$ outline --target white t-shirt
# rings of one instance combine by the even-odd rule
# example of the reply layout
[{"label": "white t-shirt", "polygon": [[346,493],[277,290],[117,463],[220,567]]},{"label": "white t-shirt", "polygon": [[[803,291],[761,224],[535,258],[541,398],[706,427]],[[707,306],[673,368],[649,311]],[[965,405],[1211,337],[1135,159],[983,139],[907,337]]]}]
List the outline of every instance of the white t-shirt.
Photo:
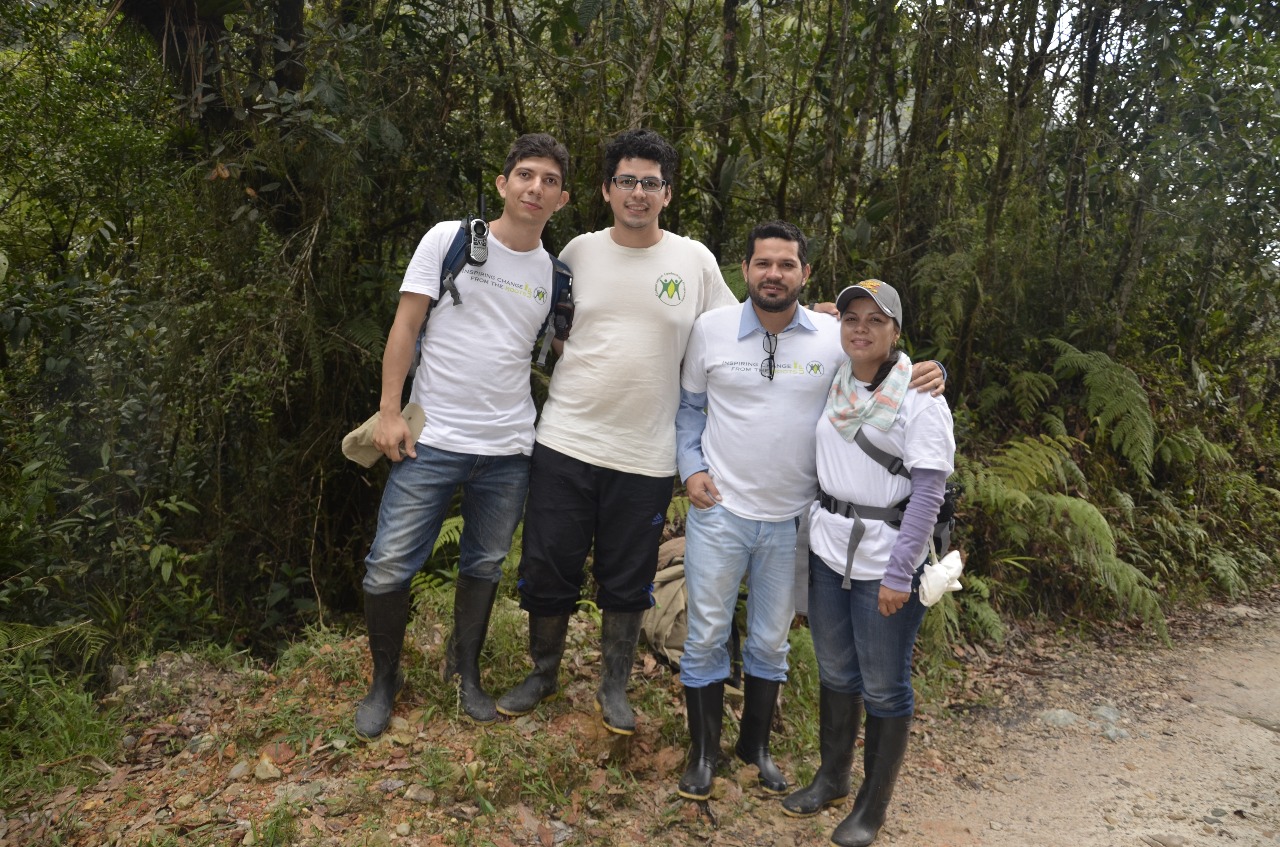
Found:
[{"label": "white t-shirt", "polygon": [[[817,469],[821,490],[840,500],[873,507],[892,507],[911,493],[911,480],[888,472],[855,443],[845,440],[823,413],[817,424]],[[952,472],[955,448],[951,413],[944,398],[908,389],[895,420],[888,433],[864,424],[862,428],[871,443],[893,456],[902,456],[906,470],[921,468]],[[815,502],[810,511],[810,549],[834,570],[844,575],[853,519],[831,513]],[[864,519],[866,530],[854,558],[851,579],[876,580],[882,579],[899,531],[882,521]],[[859,403],[867,399],[870,394],[860,382],[856,387]],[[917,562],[923,559],[924,549],[920,550]]]},{"label": "white t-shirt", "polygon": [[609,229],[575,237],[560,255],[574,271],[574,325],[561,359],[556,363],[537,433],[539,444],[599,467],[659,478],[675,474],[675,415],[678,407],[680,365],[695,319],[706,310],[737,303],[709,250],[699,242],[664,231],[660,243],[648,248],[627,248],[614,243]]},{"label": "white t-shirt", "polygon": [[530,354],[549,309],[552,268],[550,256],[542,246],[527,252],[512,252],[490,233],[488,260],[481,266],[464,265],[456,281],[462,302],[455,307],[451,295],[440,296],[441,265],[460,224],[456,221],[438,223],[422,239],[407,268],[400,291],[424,294],[434,298],[419,365],[415,374],[410,399],[426,410],[426,424],[418,443],[455,452],[490,456],[532,453],[535,408],[530,391]]},{"label": "white t-shirt", "polygon": [[779,521],[800,515],[816,495],[815,420],[822,414],[834,373],[844,357],[837,319],[802,309],[797,313],[810,328],[798,320],[777,336],[774,380],[763,377],[759,369],[764,358],[763,333],[749,301],[739,306],[716,309],[697,319],[682,369],[682,386],[686,391],[707,394],[707,419],[701,442],[707,468],[722,497],[721,505],[739,517],[752,520]]}]

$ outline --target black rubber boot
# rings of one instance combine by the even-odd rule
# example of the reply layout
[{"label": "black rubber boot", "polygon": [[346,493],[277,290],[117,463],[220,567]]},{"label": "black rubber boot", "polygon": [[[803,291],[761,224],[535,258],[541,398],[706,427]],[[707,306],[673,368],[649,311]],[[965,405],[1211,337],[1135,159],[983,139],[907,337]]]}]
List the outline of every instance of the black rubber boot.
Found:
[{"label": "black rubber boot", "polygon": [[678,784],[678,795],[693,800],[704,800],[710,797],[720,753],[720,742],[723,717],[724,683],[720,682],[700,688],[684,688],[691,745],[689,750],[687,767]]},{"label": "black rubber boot", "polygon": [[496,706],[498,713],[513,717],[525,715],[533,711],[539,703],[558,692],[558,672],[563,654],[570,615],[565,615],[549,617],[529,616],[529,626],[530,654],[535,668],[522,682],[498,699]]},{"label": "black rubber boot", "polygon": [[475,578],[459,575],[455,584],[454,627],[446,645],[445,682],[450,682],[454,676],[458,677],[461,704],[464,712],[474,721],[481,724],[494,723],[498,717],[495,701],[481,686],[479,659],[486,635],[498,584]]},{"label": "black rubber boot", "polygon": [[767,793],[785,794],[789,787],[785,777],[771,759],[769,748],[771,726],[781,683],[746,675],[744,683],[744,706],[740,724],[739,738],[735,747],[735,753],[742,761],[757,766],[759,773],[759,783]]},{"label": "black rubber boot", "polygon": [[782,801],[783,813],[795,817],[806,817],[815,815],[827,806],[841,802],[848,796],[850,789],[850,772],[853,760],[855,743],[862,717],[862,698],[860,694],[842,694],[823,687],[820,692],[820,767],[809,785],[792,793]]},{"label": "black rubber boot", "polygon": [[852,812],[834,830],[831,841],[838,847],[865,847],[873,843],[884,821],[899,771],[907,747],[912,717],[878,718],[868,714],[866,724],[866,736],[864,758],[864,781],[857,794]]},{"label": "black rubber boot", "polygon": [[365,593],[365,612],[373,670],[371,685],[366,696],[357,707],[354,724],[356,733],[363,738],[374,738],[384,732],[390,720],[396,698],[405,681],[400,670],[400,658],[410,607],[410,592],[406,589],[378,595]]},{"label": "black rubber boot", "polygon": [[634,660],[643,612],[615,612],[605,611],[602,616],[601,639],[602,666],[601,685],[596,696],[596,705],[606,729],[618,735],[633,735],[635,730],[634,713],[627,699],[626,691]]}]

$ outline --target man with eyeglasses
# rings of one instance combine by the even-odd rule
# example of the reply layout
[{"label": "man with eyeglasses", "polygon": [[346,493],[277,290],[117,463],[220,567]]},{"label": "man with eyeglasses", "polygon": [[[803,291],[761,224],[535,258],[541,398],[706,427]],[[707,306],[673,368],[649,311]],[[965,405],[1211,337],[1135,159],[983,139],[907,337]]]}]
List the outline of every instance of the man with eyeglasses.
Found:
[{"label": "man with eyeglasses", "polygon": [[514,716],[528,713],[558,690],[558,676],[569,620],[579,603],[587,554],[594,546],[593,569],[597,605],[602,614],[601,683],[595,701],[607,730],[624,736],[635,732],[635,717],[626,694],[643,612],[650,607],[659,546],[676,471],[674,418],[679,401],[679,367],[695,319],[707,310],[737,303],[709,250],[698,242],[662,230],[658,219],[670,200],[678,154],[667,140],[652,130],[627,130],[606,146],[601,191],[613,214],[613,227],[574,238],[560,255],[575,270],[575,324],[552,377],[535,442],[519,574],[520,605],[529,612],[530,652],[534,668],[525,680],[497,700],[498,711]]},{"label": "man with eyeglasses", "polygon": [[[810,274],[805,235],[792,223],[772,221],[757,225],[748,236],[742,270],[748,289],[748,302],[704,313],[696,322],[684,358],[676,426],[679,473],[686,486],[691,506],[686,525],[685,569],[688,631],[681,667],[691,742],[687,768],[677,786],[680,796],[701,801],[710,796],[720,749],[724,684],[730,673],[728,643],[741,580],[748,579],[747,636],[743,647],[744,703],[735,755],[758,768],[760,785],[769,793],[784,794],[789,785],[769,754],[770,727],[780,687],[787,677],[788,632],[795,610],[793,595],[798,518],[814,499],[817,487],[815,428],[843,353],[837,318],[798,307],[798,298]],[[912,385],[923,391],[941,387],[941,371],[935,362],[918,363]]]}]

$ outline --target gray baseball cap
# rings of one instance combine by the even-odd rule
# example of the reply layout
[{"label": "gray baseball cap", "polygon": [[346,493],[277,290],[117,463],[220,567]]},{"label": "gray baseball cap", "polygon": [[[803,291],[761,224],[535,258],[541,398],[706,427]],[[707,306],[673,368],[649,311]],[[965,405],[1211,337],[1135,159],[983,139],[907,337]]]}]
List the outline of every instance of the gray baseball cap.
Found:
[{"label": "gray baseball cap", "polygon": [[901,330],[902,324],[902,304],[898,293],[892,286],[878,279],[867,279],[842,290],[836,298],[836,307],[838,312],[843,313],[855,297],[870,297],[885,314],[893,318]]}]

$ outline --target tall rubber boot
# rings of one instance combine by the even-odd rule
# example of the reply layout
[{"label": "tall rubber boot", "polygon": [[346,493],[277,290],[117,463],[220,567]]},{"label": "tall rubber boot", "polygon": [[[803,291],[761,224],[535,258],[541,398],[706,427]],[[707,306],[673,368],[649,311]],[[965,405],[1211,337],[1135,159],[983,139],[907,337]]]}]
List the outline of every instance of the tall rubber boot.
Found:
[{"label": "tall rubber boot", "polygon": [[370,688],[366,696],[357,707],[355,718],[355,731],[360,737],[373,738],[383,733],[390,721],[396,697],[403,686],[404,678],[400,668],[400,658],[410,607],[410,591],[406,589],[383,594],[365,594],[365,613],[373,670]]},{"label": "tall rubber boot", "polygon": [[850,776],[855,744],[862,717],[862,698],[860,694],[844,694],[822,687],[820,691],[820,767],[809,785],[792,793],[782,801],[783,812],[793,817],[807,817],[815,815],[827,806],[841,802],[848,796],[850,789]]},{"label": "tall rubber boot", "polygon": [[864,758],[864,781],[857,794],[853,810],[837,827],[832,836],[832,844],[842,847],[865,847],[873,843],[884,821],[908,742],[912,716],[892,718],[879,718],[868,714]]},{"label": "tall rubber boot", "polygon": [[533,671],[519,684],[498,699],[496,706],[498,713],[513,717],[525,715],[533,711],[539,703],[558,692],[558,672],[564,650],[570,616],[566,614],[561,616],[541,617],[530,615],[529,625],[530,654],[534,667]]},{"label": "tall rubber boot", "polygon": [[767,793],[778,794],[786,793],[789,787],[786,779],[770,757],[769,746],[771,726],[781,683],[747,675],[744,681],[744,706],[740,724],[739,738],[735,746],[735,753],[742,761],[757,766],[759,773],[759,783]]},{"label": "tall rubber boot", "polygon": [[487,632],[498,584],[477,578],[459,575],[455,584],[454,627],[446,645],[445,682],[450,682],[454,676],[458,677],[461,704],[465,713],[478,724],[491,724],[497,720],[498,715],[494,698],[483,689],[480,678],[479,658]]},{"label": "tall rubber boot", "polygon": [[616,612],[604,611],[602,617],[601,640],[602,665],[601,684],[596,696],[596,706],[602,717],[603,724],[608,731],[621,735],[633,735],[635,730],[635,715],[627,699],[626,691],[635,656],[642,616],[642,612]]},{"label": "tall rubber boot", "polygon": [[710,797],[720,753],[720,743],[723,718],[724,682],[720,682],[699,688],[684,688],[691,744],[689,749],[687,767],[678,784],[678,795],[693,800],[704,800]]}]

